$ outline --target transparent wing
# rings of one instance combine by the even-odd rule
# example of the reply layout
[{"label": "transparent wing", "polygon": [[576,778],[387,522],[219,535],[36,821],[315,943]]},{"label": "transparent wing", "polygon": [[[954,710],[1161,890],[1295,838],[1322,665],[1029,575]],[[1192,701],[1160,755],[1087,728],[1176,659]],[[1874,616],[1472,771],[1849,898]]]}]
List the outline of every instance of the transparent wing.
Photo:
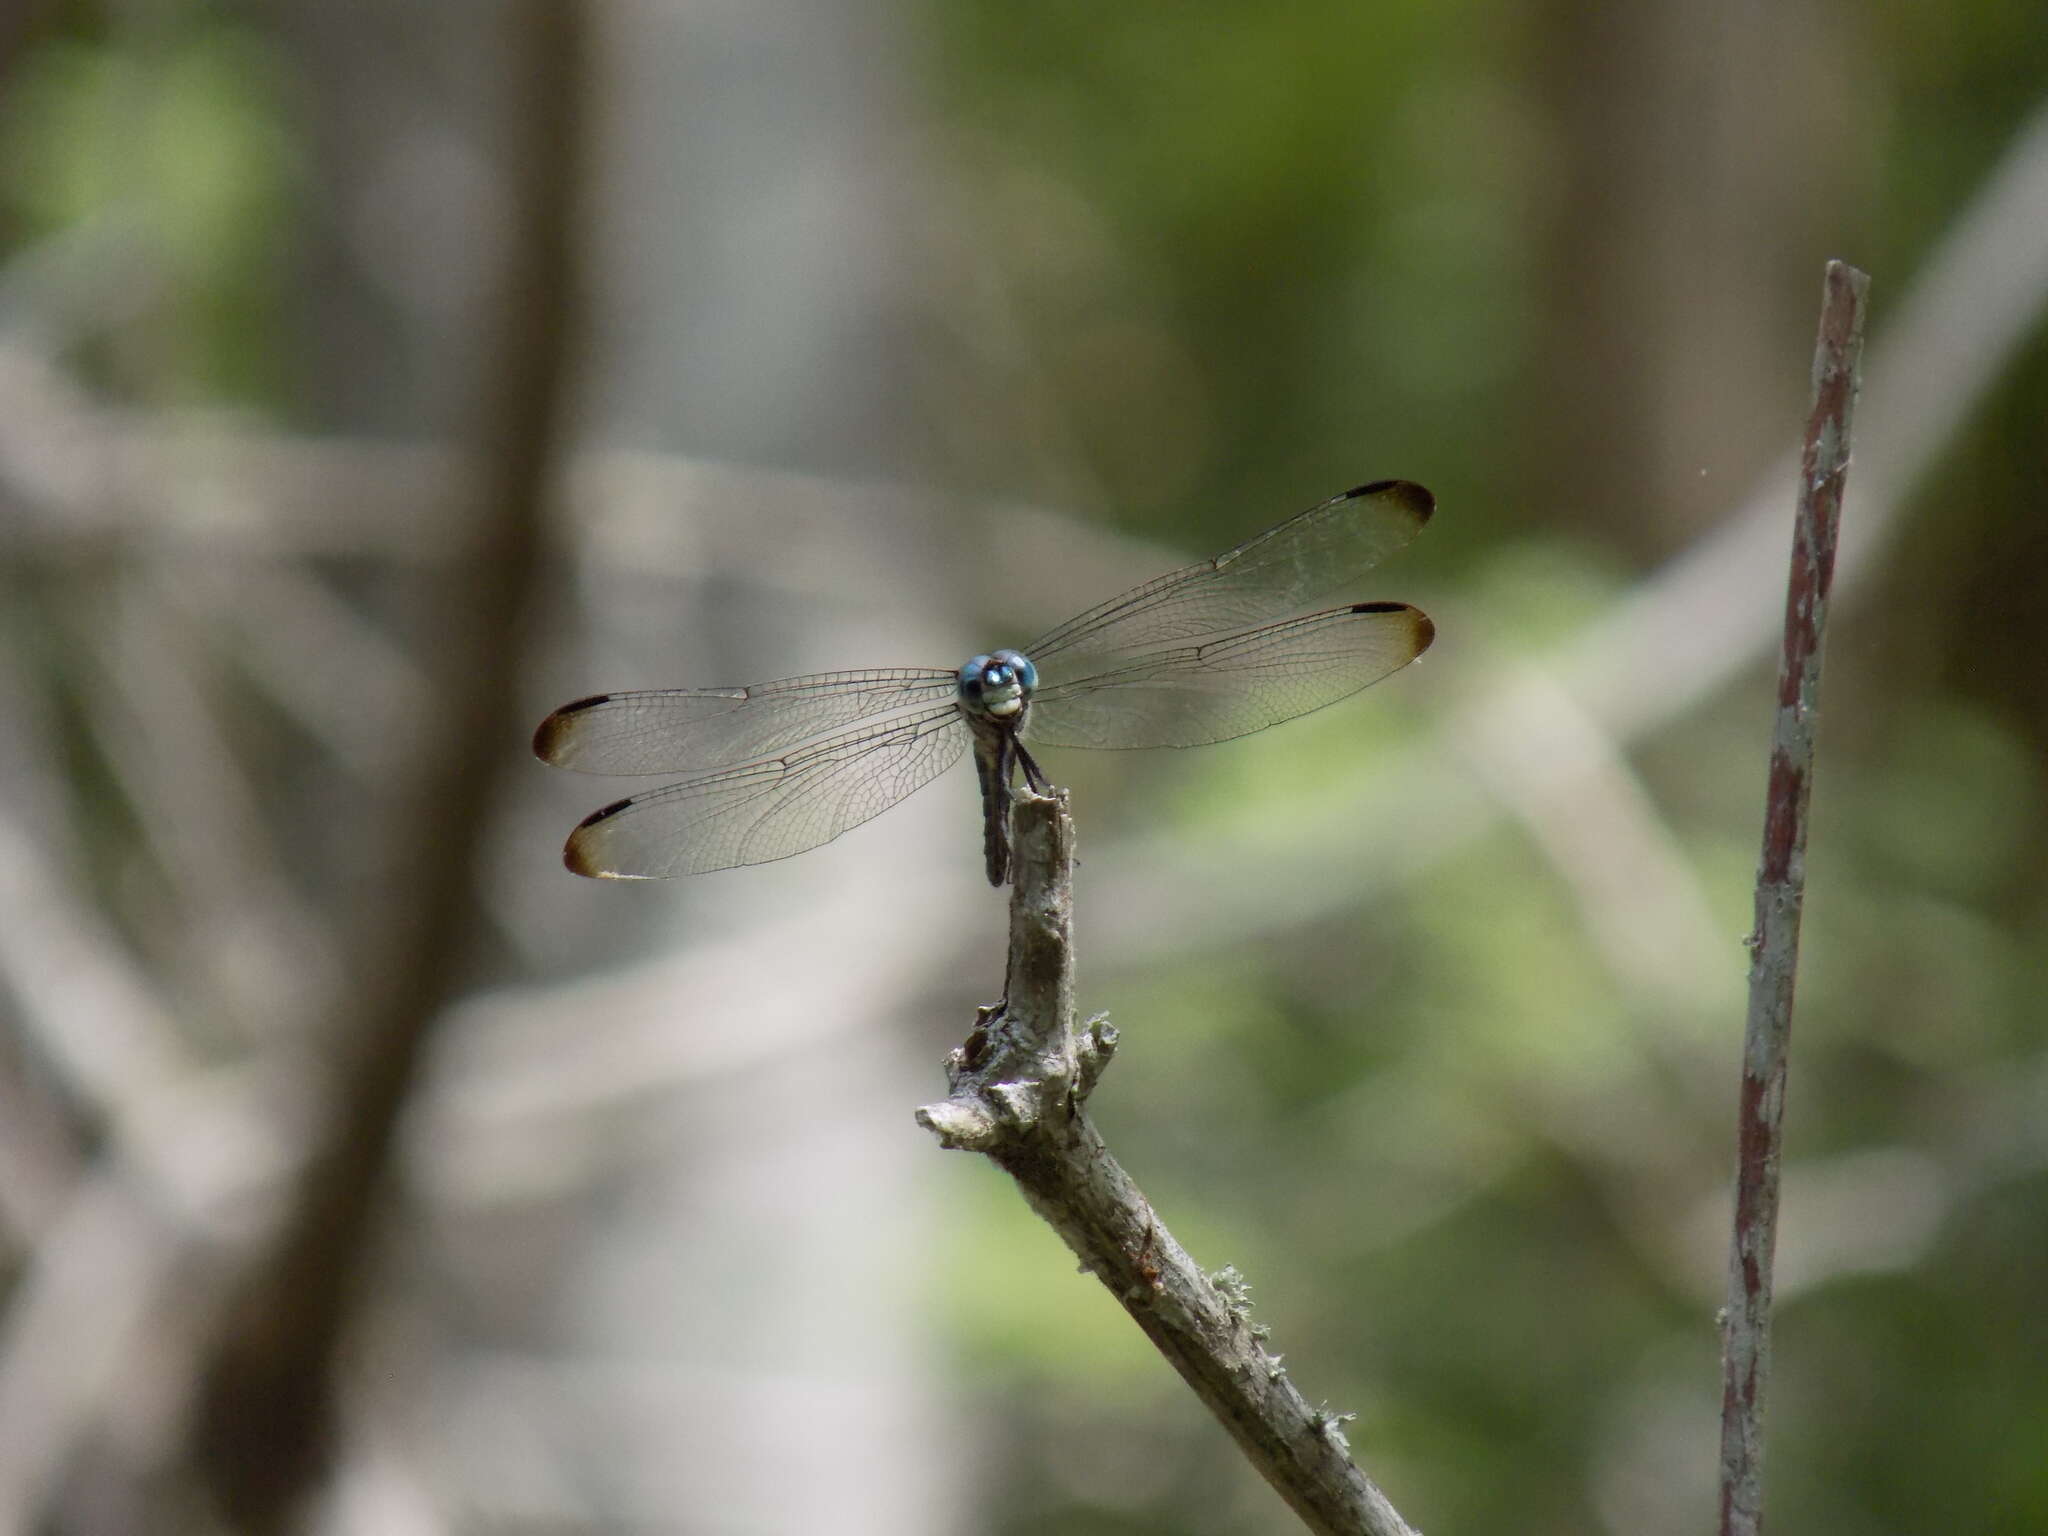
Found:
[{"label": "transparent wing", "polygon": [[1100,659],[1173,642],[1213,636],[1271,621],[1345,593],[1363,573],[1405,545],[1425,526],[1434,509],[1434,498],[1421,486],[1401,481],[1382,481],[1349,490],[1216,557],[1152,580],[1067,622],[1024,649],[1046,679],[1096,672]]},{"label": "transparent wing", "polygon": [[866,723],[771,758],[712,772],[615,802],[590,816],[569,836],[564,862],[574,873],[603,878],[663,878],[768,862],[815,848],[889,808],[950,766],[967,746],[970,732],[951,702],[882,722]]},{"label": "transparent wing", "polygon": [[1427,650],[1434,636],[1433,624],[1420,610],[1398,603],[1370,603],[1310,615],[1207,642],[1143,653],[1097,675],[1040,688],[1030,708],[1025,735],[1032,744],[1097,748],[1138,748],[1199,745],[1244,735],[1326,706],[1388,676]]},{"label": "transparent wing", "polygon": [[629,774],[708,770],[748,763],[858,719],[953,697],[956,674],[926,669],[878,669],[803,676],[744,687],[641,691],[596,695],[556,709],[540,726],[532,743],[536,756],[554,765],[592,773]]}]

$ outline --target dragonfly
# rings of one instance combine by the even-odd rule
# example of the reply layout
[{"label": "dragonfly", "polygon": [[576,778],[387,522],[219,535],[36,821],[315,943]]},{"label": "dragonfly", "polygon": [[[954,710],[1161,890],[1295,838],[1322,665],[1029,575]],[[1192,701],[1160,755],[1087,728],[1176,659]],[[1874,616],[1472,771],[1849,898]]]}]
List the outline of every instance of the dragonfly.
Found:
[{"label": "dragonfly", "polygon": [[667,878],[772,862],[823,845],[898,803],[973,750],[983,804],[985,870],[991,886],[1005,885],[1010,872],[1009,814],[1018,776],[1040,794],[1049,787],[1031,746],[1119,749],[1196,746],[1244,736],[1332,704],[1398,671],[1430,647],[1435,627],[1421,610],[1402,602],[1358,602],[1302,613],[1351,589],[1358,578],[1410,542],[1432,516],[1435,498],[1417,483],[1389,480],[1355,486],[1217,556],[1153,579],[1064,622],[1022,649],[997,649],[951,669],[898,667],[813,674],[746,686],[614,692],[583,698],[553,711],[537,729],[532,750],[547,764],[594,774],[685,776],[601,807],[568,837],[563,861],[574,874],[607,879]]}]

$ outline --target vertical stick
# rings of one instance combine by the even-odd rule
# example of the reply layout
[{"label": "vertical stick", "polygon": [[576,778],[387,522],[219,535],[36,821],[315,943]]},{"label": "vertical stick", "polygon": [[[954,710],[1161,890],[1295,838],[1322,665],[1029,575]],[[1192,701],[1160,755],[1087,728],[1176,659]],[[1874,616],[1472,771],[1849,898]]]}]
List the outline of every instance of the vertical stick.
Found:
[{"label": "vertical stick", "polygon": [[1779,1201],[1781,1132],[1804,881],[1804,856],[1824,632],[1860,363],[1867,275],[1839,261],[1829,262],[1813,370],[1813,400],[1802,455],[1755,913],[1740,1101],[1738,1176],[1723,1335],[1720,1536],[1757,1536],[1761,1529],[1762,1415],[1769,1372],[1772,1272]]}]

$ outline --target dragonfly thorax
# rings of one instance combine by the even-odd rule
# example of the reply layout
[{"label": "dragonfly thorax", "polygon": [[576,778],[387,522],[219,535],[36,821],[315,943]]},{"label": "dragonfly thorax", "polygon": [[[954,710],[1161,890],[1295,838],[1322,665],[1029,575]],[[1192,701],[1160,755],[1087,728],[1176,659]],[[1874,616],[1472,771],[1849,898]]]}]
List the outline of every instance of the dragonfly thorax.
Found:
[{"label": "dragonfly thorax", "polygon": [[972,658],[959,669],[956,693],[961,708],[971,715],[998,720],[1013,720],[1022,715],[1038,682],[1036,667],[1018,651],[1006,649]]}]

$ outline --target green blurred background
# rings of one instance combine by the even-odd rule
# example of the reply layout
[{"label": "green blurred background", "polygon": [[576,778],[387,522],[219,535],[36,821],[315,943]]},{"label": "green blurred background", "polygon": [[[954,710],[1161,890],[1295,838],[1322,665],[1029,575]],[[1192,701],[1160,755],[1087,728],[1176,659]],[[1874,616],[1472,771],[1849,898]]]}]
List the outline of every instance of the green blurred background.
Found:
[{"label": "green blurred background", "polygon": [[[994,0],[100,5],[31,0],[0,21],[0,854],[0,1530],[472,1530],[1253,1533],[1293,1524],[1176,1379],[991,1169],[935,1150],[909,1118],[1000,975],[1001,901],[983,888],[964,773],[815,855],[670,886],[593,886],[560,871],[559,836],[618,789],[526,761],[523,732],[556,702],[601,689],[736,682],[840,666],[953,664],[1369,478],[1419,479],[1440,499],[1427,536],[1356,595],[1428,608],[1441,638],[1423,665],[1316,717],[1194,754],[1051,755],[1080,819],[1082,995],[1126,1040],[1094,1104],[1109,1141],[1199,1262],[1237,1265],[1305,1393],[1347,1412],[1357,1457],[1422,1530],[1677,1533],[1713,1520],[1718,1340],[1746,954],[1793,480],[1824,261],[1871,273],[1870,344],[1827,671],[1792,1080],[1766,1510],[1774,1527],[1843,1535],[2048,1529],[2048,496],[2048,26],[2030,5],[994,4]],[[311,1472],[263,1439],[321,1419],[335,1404]]]}]

